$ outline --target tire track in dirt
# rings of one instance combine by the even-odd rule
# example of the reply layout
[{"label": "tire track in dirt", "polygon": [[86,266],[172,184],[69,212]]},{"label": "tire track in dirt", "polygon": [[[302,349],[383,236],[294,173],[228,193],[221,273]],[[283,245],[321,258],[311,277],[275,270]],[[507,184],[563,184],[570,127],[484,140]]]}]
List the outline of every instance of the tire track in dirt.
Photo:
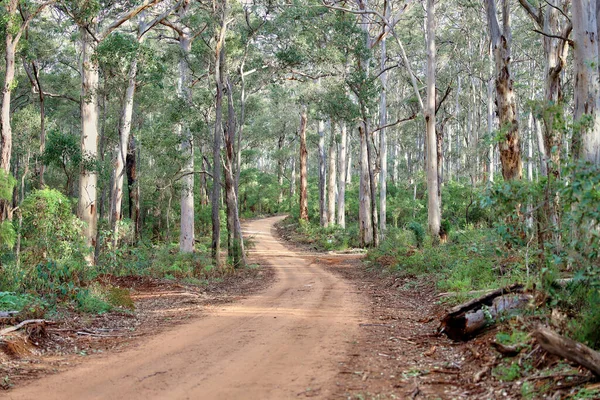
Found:
[{"label": "tire track in dirt", "polygon": [[246,229],[256,242],[251,259],[271,266],[276,271],[276,282],[265,290],[236,304],[214,307],[207,317],[162,333],[122,353],[95,357],[74,369],[45,378],[8,393],[8,398],[15,400],[38,398],[51,399],[287,399],[303,395],[327,399],[335,390],[334,381],[351,343],[358,335],[358,321],[362,306],[361,299],[346,281],[312,262],[313,256],[298,253],[286,247],[274,237],[274,224],[283,218],[274,217],[250,222]]}]

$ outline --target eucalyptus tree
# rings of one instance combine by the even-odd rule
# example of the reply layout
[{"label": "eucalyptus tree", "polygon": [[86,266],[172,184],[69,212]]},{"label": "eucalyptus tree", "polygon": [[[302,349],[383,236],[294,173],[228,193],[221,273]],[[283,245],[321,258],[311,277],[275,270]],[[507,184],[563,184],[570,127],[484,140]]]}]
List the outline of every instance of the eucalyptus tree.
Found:
[{"label": "eucalyptus tree", "polygon": [[[128,154],[131,158],[129,147],[134,139],[130,137],[136,87],[138,84],[138,68],[140,47],[149,31],[166,18],[179,7],[183,5],[181,1],[172,6],[165,4],[163,12],[151,19],[149,17],[146,12],[142,11],[138,17],[135,40],[129,62],[129,69],[127,75],[127,86],[124,98],[120,117],[119,128],[119,137],[114,156],[114,169],[112,182],[111,199],[111,210],[110,217],[113,241],[113,247],[117,246],[119,234],[119,222],[122,217],[123,184]],[[115,49],[113,55],[118,53],[120,49]]]},{"label": "eucalyptus tree", "polygon": [[[184,119],[177,124],[177,131],[181,141],[181,152],[185,159],[181,172],[181,179],[182,183],[180,201],[180,234],[179,241],[181,253],[192,253],[194,249],[195,238],[194,223],[194,150],[193,137],[188,122]],[[185,0],[178,3],[175,9],[176,21],[166,18],[161,19],[160,23],[170,28],[176,33],[179,46],[179,73],[177,87],[178,100],[182,106],[187,108],[192,106],[192,80],[190,62],[190,57],[192,42],[195,37],[194,32],[188,23],[191,12],[192,1]]]},{"label": "eucalyptus tree", "polygon": [[439,238],[441,221],[441,211],[439,183],[438,158],[442,154],[438,154],[438,142],[436,132],[436,73],[435,20],[435,11],[434,0],[428,0],[426,11],[426,32],[427,54],[427,97],[424,114],[426,123],[427,161],[428,216],[428,225],[429,231],[436,242]]},{"label": "eucalyptus tree", "polygon": [[[55,1],[39,2],[28,2],[17,0],[7,0],[0,9],[0,16],[4,22],[1,30],[5,36],[4,57],[5,63],[0,116],[0,167],[6,175],[10,174],[10,163],[12,151],[11,106],[11,98],[15,82],[15,70],[17,50],[20,41],[31,22],[43,9]],[[6,220],[12,219],[12,209],[5,198],[0,201],[0,223]]]},{"label": "eucalyptus tree", "polygon": [[499,144],[502,167],[502,173],[505,180],[522,179],[522,159],[521,155],[519,127],[515,95],[513,87],[514,79],[511,73],[511,47],[512,41],[510,15],[510,0],[502,0],[502,30],[498,22],[496,6],[496,0],[486,0],[487,17],[495,63],[496,81],[496,99],[501,130],[503,137]]},{"label": "eucalyptus tree", "polygon": [[[97,191],[98,173],[95,165],[98,159],[98,99],[99,77],[98,60],[95,55],[98,44],[107,38],[112,32],[144,10],[157,4],[161,0],[147,0],[129,9],[113,4],[106,5],[98,1],[66,0],[60,4],[61,9],[72,17],[79,29],[81,60],[80,64],[81,86],[81,149],[83,160],[79,176],[78,207],[79,218],[85,223],[84,236],[88,245],[95,247],[97,238]],[[107,21],[114,13],[119,14],[111,21]],[[92,259],[88,258],[89,263],[93,263]],[[102,6],[106,6],[100,13]]]}]

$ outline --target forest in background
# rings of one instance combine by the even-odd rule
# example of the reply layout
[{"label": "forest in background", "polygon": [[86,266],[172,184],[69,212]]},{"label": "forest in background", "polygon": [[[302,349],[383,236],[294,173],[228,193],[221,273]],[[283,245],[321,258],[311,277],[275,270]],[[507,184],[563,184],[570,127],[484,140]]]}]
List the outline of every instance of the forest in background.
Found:
[{"label": "forest in background", "polygon": [[600,168],[600,78],[596,2],[559,0],[410,1],[260,0],[147,0],[143,1],[7,0],[0,7],[0,28],[5,38],[3,45],[0,175],[0,309],[41,314],[67,304],[95,314],[117,306],[96,279],[99,275],[149,275],[199,284],[247,266],[241,219],[286,212],[302,239],[321,251],[367,247],[369,265],[401,275],[433,277],[441,291],[457,293],[454,303],[469,297],[469,292],[507,286],[516,282],[545,292],[545,307],[568,316],[564,333],[593,347],[600,348],[599,272]]}]

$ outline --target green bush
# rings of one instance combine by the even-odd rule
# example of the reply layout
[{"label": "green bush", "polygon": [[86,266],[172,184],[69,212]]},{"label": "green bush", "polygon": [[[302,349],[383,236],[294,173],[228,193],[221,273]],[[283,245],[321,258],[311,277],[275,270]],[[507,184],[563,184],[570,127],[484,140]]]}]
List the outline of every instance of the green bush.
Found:
[{"label": "green bush", "polygon": [[86,265],[85,256],[91,250],[86,248],[82,233],[82,224],[72,211],[72,205],[68,198],[58,191],[53,189],[44,189],[34,191],[25,198],[21,207],[23,220],[23,226],[21,231],[22,239],[22,261],[24,265],[32,266],[52,260],[61,263],[82,266]]}]

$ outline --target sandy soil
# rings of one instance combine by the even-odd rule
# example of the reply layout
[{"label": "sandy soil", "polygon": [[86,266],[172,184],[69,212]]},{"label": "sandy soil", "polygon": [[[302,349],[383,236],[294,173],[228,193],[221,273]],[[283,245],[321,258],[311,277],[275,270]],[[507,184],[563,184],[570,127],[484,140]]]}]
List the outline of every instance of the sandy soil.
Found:
[{"label": "sandy soil", "polygon": [[360,316],[364,314],[363,302],[356,289],[342,278],[314,262],[314,255],[303,254],[286,247],[274,237],[274,225],[282,216],[249,222],[246,229],[257,243],[251,257],[257,262],[271,265],[276,274],[276,282],[267,289],[235,304],[215,307],[206,318],[175,327],[121,352],[92,358],[76,368],[44,378],[4,394],[9,399],[234,399],[282,399],[304,397],[330,398],[336,395],[335,381],[358,334]]}]

